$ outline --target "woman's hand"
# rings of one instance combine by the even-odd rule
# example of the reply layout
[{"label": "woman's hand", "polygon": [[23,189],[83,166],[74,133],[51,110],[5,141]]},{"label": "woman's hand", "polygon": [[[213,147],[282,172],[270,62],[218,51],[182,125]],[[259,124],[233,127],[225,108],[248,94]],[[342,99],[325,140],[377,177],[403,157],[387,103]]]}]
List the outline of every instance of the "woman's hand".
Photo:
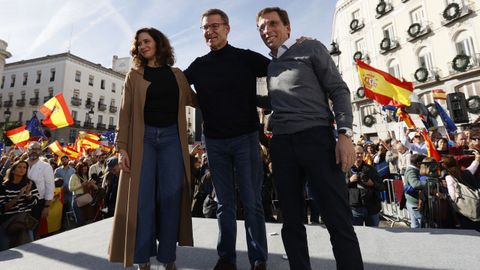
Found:
[{"label": "woman's hand", "polygon": [[119,162],[121,169],[127,173],[131,172],[130,171],[130,162],[128,154],[125,150],[121,149],[119,151]]}]

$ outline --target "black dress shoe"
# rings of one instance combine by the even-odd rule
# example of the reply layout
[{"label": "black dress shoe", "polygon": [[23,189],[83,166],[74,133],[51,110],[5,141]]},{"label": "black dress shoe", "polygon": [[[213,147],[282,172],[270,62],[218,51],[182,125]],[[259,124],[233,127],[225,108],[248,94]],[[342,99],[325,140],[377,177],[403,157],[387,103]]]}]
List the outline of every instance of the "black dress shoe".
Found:
[{"label": "black dress shoe", "polygon": [[266,267],[266,263],[264,262],[259,262],[257,261],[254,266],[251,267],[251,270],[264,270],[268,269]]},{"label": "black dress shoe", "polygon": [[237,270],[236,265],[233,263],[229,262],[223,258],[219,258],[219,259],[216,264],[213,270]]}]

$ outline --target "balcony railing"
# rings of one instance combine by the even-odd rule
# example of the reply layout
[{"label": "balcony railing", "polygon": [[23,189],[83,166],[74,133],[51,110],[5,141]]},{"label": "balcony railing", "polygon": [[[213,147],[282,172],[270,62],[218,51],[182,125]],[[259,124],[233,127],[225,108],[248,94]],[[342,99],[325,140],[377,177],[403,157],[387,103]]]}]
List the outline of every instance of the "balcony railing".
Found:
[{"label": "balcony railing", "polygon": [[99,129],[106,129],[106,124],[102,123],[97,123],[97,124],[96,128]]},{"label": "balcony railing", "polygon": [[37,97],[33,97],[35,98],[30,98],[29,103],[30,105],[35,106],[39,104],[39,98]]},{"label": "balcony railing", "polygon": [[439,80],[439,69],[435,67],[431,68],[430,68],[421,67],[417,69],[413,75],[416,84],[420,84],[430,82],[435,80]]},{"label": "balcony railing", "polygon": [[9,108],[13,106],[13,100],[6,100],[8,101],[4,101],[3,105],[5,108]]},{"label": "balcony railing", "polygon": [[370,58],[368,54],[368,52],[364,51],[358,51],[354,53],[353,58],[353,62],[356,63],[356,60],[361,60],[366,63],[369,64],[370,62]]},{"label": "balcony railing", "polygon": [[98,105],[98,110],[101,111],[105,111],[107,109],[107,105],[99,102]]},{"label": "balcony railing", "polygon": [[116,129],[116,125],[108,125],[108,130],[115,130]]},{"label": "balcony railing", "polygon": [[[448,62],[449,71],[450,75],[452,75],[457,74],[462,72],[466,72],[470,70],[479,68],[480,66],[480,53],[477,53],[471,56],[467,56],[468,58],[468,62],[459,60],[458,59],[456,64],[457,68],[456,70],[454,67],[454,61]],[[458,56],[459,55],[455,56],[458,57]]]},{"label": "balcony railing", "polygon": [[90,108],[94,108],[95,106],[95,102],[92,101],[88,102],[88,100],[85,104],[85,108],[90,109]]},{"label": "balcony railing", "polygon": [[93,129],[94,128],[94,124],[92,122],[86,121],[85,120],[83,127],[85,128],[89,128]]},{"label": "balcony railing", "polygon": [[24,99],[20,99],[16,100],[16,106],[19,107],[24,107],[26,104],[26,100]]},{"label": "balcony railing", "polygon": [[115,106],[110,106],[109,109],[110,113],[116,113],[117,111],[117,107]]},{"label": "balcony railing", "polygon": [[53,94],[52,96],[48,95],[50,96],[45,96],[44,98],[44,102],[46,102],[52,98],[53,98]]},{"label": "balcony railing", "polygon": [[80,106],[82,102],[82,99],[77,97],[72,97],[71,100],[71,104],[75,106]]},{"label": "balcony railing", "polygon": [[77,120],[74,120],[74,126],[77,127],[81,127],[81,121]]},{"label": "balcony railing", "polygon": [[473,13],[473,9],[471,6],[472,4],[453,3],[449,3],[445,8],[441,14],[442,18],[441,24],[444,26],[449,25],[470,14]]}]

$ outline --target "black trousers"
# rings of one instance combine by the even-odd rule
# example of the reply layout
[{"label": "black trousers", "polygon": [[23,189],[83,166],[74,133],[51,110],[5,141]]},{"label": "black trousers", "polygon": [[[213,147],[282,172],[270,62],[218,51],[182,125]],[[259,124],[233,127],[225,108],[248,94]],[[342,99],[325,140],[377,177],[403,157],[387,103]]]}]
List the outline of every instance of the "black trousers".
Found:
[{"label": "black trousers", "polygon": [[316,127],[290,135],[273,135],[270,152],[272,161],[274,182],[278,193],[278,197],[284,220],[282,231],[282,238],[289,261],[290,269],[298,270],[305,269],[311,269],[304,219],[305,199],[304,194],[305,178],[308,179],[311,193],[319,208],[322,217],[329,232],[334,255],[336,260],[337,269],[363,269],[363,263],[358,241],[352,225],[352,216],[348,201],[348,191],[344,174],[335,160],[335,140],[332,127]]}]

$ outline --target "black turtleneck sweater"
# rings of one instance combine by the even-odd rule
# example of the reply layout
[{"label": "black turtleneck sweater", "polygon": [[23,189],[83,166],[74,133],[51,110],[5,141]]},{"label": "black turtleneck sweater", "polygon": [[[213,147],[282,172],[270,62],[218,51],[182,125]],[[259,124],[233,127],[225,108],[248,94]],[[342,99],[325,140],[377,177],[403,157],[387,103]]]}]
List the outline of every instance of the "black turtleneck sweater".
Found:
[{"label": "black turtleneck sweater", "polygon": [[256,77],[265,77],[267,74],[267,70],[270,60],[261,54],[248,50],[236,48],[228,44],[220,50],[213,50],[201,57],[198,57],[184,72],[190,84],[194,85],[204,122],[204,132],[206,137],[219,139],[226,138],[230,138],[257,131],[259,124],[258,115],[256,109]]},{"label": "black turtleneck sweater", "polygon": [[178,84],[170,66],[165,66],[154,68],[146,66],[144,70],[144,79],[151,82],[147,90],[144,112],[144,123],[147,125],[157,127],[166,127],[177,123],[179,92]]}]

